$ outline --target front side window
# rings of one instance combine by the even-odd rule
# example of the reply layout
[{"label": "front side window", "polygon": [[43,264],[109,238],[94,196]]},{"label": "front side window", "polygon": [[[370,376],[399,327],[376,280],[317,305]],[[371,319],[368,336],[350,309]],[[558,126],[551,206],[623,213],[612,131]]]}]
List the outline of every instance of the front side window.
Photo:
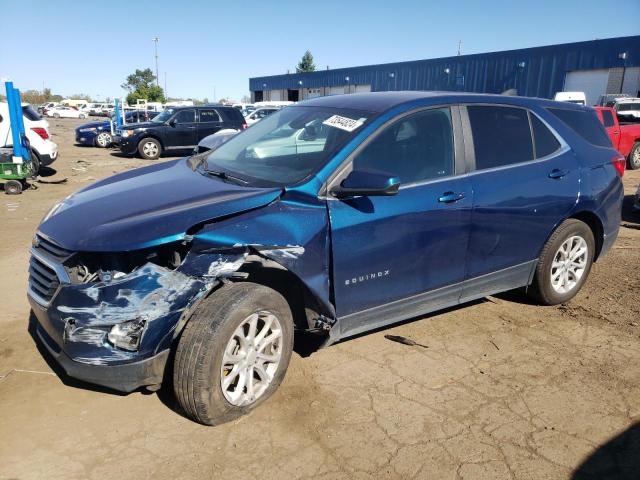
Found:
[{"label": "front side window", "polygon": [[339,149],[358,132],[371,116],[370,112],[338,108],[296,106],[277,111],[226,142],[211,153],[206,160],[206,166],[209,170],[220,171],[240,177],[255,186],[284,186],[294,184],[306,178],[326,164]]},{"label": "front side window", "polygon": [[444,108],[424,111],[407,116],[388,126],[373,139],[353,160],[353,170],[375,170],[399,177],[401,184],[409,184],[448,176],[454,174],[454,145],[450,109]]},{"label": "front side window", "polygon": [[475,155],[476,170],[480,170],[516,164],[533,160],[533,145],[527,110],[520,108],[493,106],[468,106],[467,109],[472,131]]},{"label": "front side window", "polygon": [[200,110],[200,121],[201,123],[206,122],[219,122],[221,121],[220,117],[216,111],[217,110],[211,109],[207,109],[205,110]]},{"label": "front side window", "polygon": [[195,121],[195,110],[180,110],[175,117],[175,119],[176,123],[181,124],[190,123],[194,123]]}]

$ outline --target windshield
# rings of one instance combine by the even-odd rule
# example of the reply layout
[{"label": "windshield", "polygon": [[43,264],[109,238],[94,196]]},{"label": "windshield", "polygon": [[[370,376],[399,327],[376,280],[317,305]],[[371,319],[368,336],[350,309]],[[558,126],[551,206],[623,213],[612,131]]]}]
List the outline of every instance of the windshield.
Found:
[{"label": "windshield", "polygon": [[164,123],[169,120],[171,116],[175,113],[175,109],[171,108],[166,108],[168,109],[165,109],[159,114],[151,120],[152,122],[159,123]]},{"label": "windshield", "polygon": [[627,111],[640,110],[640,102],[635,102],[633,103],[622,103],[618,104],[618,106],[617,110],[620,111]]},{"label": "windshield", "polygon": [[295,106],[284,109],[270,115],[219,147],[207,157],[207,168],[216,171],[223,171],[244,179],[254,186],[284,186],[297,183],[316,171],[328,161],[362,126],[371,116],[371,112],[335,108]]}]

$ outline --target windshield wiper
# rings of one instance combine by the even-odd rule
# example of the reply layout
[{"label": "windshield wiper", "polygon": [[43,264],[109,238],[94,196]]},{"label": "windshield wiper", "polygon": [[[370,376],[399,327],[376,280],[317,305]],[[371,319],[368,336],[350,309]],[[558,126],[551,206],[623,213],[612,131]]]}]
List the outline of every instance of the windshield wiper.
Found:
[{"label": "windshield wiper", "polygon": [[248,185],[249,182],[241,178],[227,173],[223,171],[217,171],[206,169],[202,169],[203,173],[220,178],[224,180],[228,180],[244,185]]}]

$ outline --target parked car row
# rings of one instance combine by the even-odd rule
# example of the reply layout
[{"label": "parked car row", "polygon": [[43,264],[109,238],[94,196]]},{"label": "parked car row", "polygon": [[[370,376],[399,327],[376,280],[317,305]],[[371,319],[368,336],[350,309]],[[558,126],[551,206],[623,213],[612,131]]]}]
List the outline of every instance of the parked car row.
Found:
[{"label": "parked car row", "polygon": [[[94,146],[104,148],[111,146],[114,142],[114,132],[112,132],[112,122],[115,122],[115,115],[108,121],[96,121],[81,125],[75,129],[75,139],[77,144],[81,145]],[[125,113],[125,125],[137,124],[143,122],[147,122],[153,119],[159,113],[151,111],[131,111]]]},{"label": "parked car row", "polygon": [[[22,104],[23,119],[26,136],[30,145],[34,167],[34,174],[38,173],[40,167],[49,165],[55,161],[58,156],[58,147],[56,143],[51,140],[48,122],[29,104]],[[8,103],[4,102],[0,102],[0,147],[13,147],[12,131],[9,116]]]}]

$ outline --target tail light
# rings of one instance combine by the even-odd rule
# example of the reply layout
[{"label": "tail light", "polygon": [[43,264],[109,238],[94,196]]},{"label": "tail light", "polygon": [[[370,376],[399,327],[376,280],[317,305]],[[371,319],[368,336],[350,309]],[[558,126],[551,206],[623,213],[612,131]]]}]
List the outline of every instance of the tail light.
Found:
[{"label": "tail light", "polygon": [[613,157],[611,161],[619,176],[623,177],[625,171],[626,165],[626,160],[624,156],[618,153],[618,154]]},{"label": "tail light", "polygon": [[241,127],[242,127],[243,130],[248,128],[248,126],[246,122],[243,122]]},{"label": "tail light", "polygon": [[41,127],[32,127],[31,130],[38,135],[44,140],[47,140],[49,137],[49,135],[46,129]]}]

